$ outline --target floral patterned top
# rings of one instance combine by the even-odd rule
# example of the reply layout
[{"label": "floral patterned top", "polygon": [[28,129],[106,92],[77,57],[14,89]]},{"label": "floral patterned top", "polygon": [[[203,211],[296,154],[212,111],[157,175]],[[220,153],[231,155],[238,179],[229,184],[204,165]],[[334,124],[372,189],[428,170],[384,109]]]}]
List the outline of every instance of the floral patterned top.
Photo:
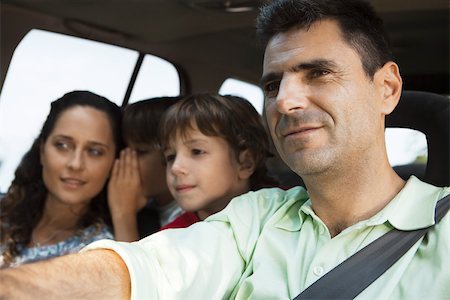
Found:
[{"label": "floral patterned top", "polygon": [[[12,267],[27,263],[51,258],[77,252],[87,245],[94,241],[102,239],[114,239],[113,235],[107,226],[102,226],[99,230],[96,225],[92,225],[83,230],[80,234],[75,235],[65,240],[52,245],[45,245],[28,248],[23,248],[19,255],[13,261],[10,266]],[[0,267],[2,264],[2,257],[0,257]]]}]

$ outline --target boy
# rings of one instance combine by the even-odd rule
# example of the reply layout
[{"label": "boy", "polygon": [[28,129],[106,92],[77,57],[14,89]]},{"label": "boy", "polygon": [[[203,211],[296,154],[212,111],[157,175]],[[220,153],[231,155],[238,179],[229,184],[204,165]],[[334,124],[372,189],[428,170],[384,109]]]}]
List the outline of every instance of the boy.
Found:
[{"label": "boy", "polygon": [[108,197],[114,228],[116,240],[125,241],[133,241],[146,236],[156,231],[161,227],[174,220],[182,211],[173,198],[167,186],[164,174],[165,168],[159,145],[158,134],[158,126],[166,110],[178,101],[181,97],[160,97],[139,101],[126,106],[123,113],[122,128],[122,136],[128,148],[122,151],[120,157],[115,163],[109,184]]},{"label": "boy", "polygon": [[261,117],[247,100],[234,96],[223,96],[211,94],[199,94],[185,98],[170,108],[161,123],[160,131],[166,163],[167,182],[172,195],[185,212],[170,224],[166,225],[162,229],[187,227],[196,222],[202,220],[224,208],[232,198],[250,191],[274,184],[274,181],[267,176],[266,160],[270,154],[268,138],[262,123]]}]

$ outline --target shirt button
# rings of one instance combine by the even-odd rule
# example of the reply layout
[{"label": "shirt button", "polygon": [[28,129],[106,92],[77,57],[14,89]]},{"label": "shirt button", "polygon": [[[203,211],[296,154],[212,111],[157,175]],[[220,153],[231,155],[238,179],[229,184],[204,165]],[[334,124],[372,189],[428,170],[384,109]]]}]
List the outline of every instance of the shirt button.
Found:
[{"label": "shirt button", "polygon": [[316,276],[320,276],[323,275],[324,271],[325,270],[321,267],[319,266],[315,266],[317,267],[314,267],[313,272]]}]

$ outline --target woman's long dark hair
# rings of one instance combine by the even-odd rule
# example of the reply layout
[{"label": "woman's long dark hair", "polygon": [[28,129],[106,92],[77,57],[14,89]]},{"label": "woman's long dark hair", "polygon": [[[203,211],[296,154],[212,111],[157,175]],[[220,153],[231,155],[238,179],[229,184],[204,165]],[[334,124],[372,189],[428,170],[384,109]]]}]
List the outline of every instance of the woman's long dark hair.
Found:
[{"label": "woman's long dark hair", "polygon": [[[24,156],[15,172],[15,176],[5,196],[0,202],[0,240],[3,250],[3,267],[8,266],[18,254],[21,249],[30,243],[33,229],[38,223],[42,216],[46,198],[48,192],[42,177],[42,166],[40,160],[40,145],[46,141],[53,130],[57,121],[63,112],[77,106],[90,107],[105,113],[109,120],[116,149],[116,157],[123,146],[121,135],[121,110],[117,105],[105,98],[87,91],[73,91],[52,102],[50,112],[45,121],[39,135],[34,141],[30,149]],[[107,202],[107,183],[100,193],[90,201],[90,206],[79,220],[77,226],[81,230],[94,224],[112,224]]]}]

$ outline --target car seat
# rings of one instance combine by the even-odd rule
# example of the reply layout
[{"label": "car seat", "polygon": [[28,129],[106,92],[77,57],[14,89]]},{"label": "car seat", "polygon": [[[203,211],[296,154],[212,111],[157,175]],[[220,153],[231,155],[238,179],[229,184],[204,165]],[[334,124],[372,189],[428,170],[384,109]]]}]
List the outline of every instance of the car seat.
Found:
[{"label": "car seat", "polygon": [[424,181],[437,186],[449,186],[450,184],[450,113],[450,100],[448,97],[428,92],[418,91],[403,91],[398,105],[391,115],[387,116],[386,121],[386,127],[408,128],[420,131],[425,134],[427,140],[428,152],[428,158],[426,166],[416,164],[394,167],[394,169],[402,178],[407,179],[410,175],[415,175]]}]

